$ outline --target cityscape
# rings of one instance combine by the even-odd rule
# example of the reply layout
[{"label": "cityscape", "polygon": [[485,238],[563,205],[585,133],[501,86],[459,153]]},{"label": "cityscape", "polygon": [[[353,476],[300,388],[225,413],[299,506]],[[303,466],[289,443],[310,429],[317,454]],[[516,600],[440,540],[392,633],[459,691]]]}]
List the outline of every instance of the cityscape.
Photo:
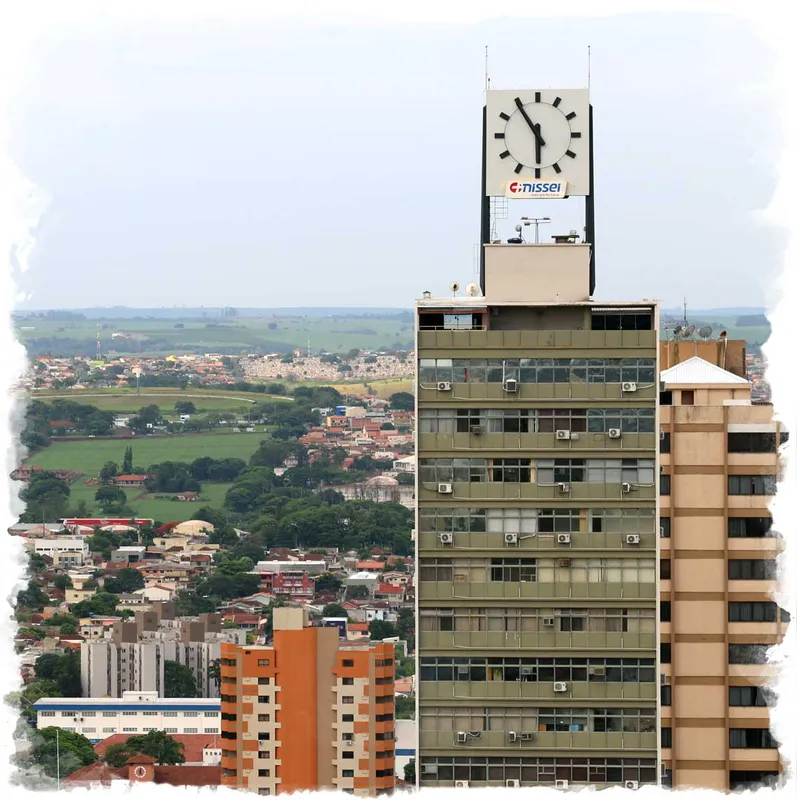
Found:
[{"label": "cityscape", "polygon": [[[592,98],[587,89],[487,89],[482,147],[481,233],[477,276],[440,297],[420,287],[414,310],[327,319],[322,328],[258,316],[262,340],[244,341],[242,309],[224,308],[219,317],[147,319],[105,316],[97,321],[70,310],[14,315],[17,334],[28,345],[29,367],[16,388],[27,404],[18,435],[24,454],[10,475],[26,508],[7,533],[20,541],[27,558],[27,583],[14,600],[20,687],[6,698],[18,711],[15,761],[21,785],[66,789],[149,783],[191,787],[221,786],[265,796],[330,789],[366,798],[430,788],[700,788],[729,792],[784,785],[784,768],[770,722],[772,668],[766,652],[783,641],[791,617],[773,601],[783,541],[769,514],[789,433],[775,416],[765,375],[760,314],[667,313],[652,299],[594,299],[606,265],[596,250]],[[526,241],[526,217],[504,238],[493,224],[513,203],[532,200],[574,205],[583,212],[584,227]]]}]

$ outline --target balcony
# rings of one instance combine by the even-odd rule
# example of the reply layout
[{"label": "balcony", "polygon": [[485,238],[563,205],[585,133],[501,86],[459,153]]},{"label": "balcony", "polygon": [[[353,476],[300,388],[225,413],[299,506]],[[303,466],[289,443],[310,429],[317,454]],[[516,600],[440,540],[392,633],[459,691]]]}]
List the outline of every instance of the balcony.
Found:
[{"label": "balcony", "polygon": [[513,582],[444,582],[424,581],[419,583],[418,594],[424,601],[464,599],[468,600],[569,599],[646,599],[655,602],[657,592],[655,583],[563,583]]},{"label": "balcony", "polygon": [[655,632],[647,633],[612,632],[568,632],[546,631],[513,632],[489,631],[459,632],[443,631],[421,631],[419,635],[419,646],[432,651],[457,651],[464,648],[488,651],[530,649],[560,650],[603,650],[612,651],[637,650],[656,651],[658,647]]},{"label": "balcony", "polygon": [[419,483],[417,498],[420,502],[438,503],[462,500],[479,502],[484,501],[538,501],[594,502],[617,501],[636,506],[640,503],[655,503],[658,487],[653,485],[632,485],[631,491],[625,492],[621,484],[583,483],[566,484],[569,488],[563,491],[558,484],[550,485],[541,485],[529,482],[517,483],[481,482],[469,483],[461,482],[451,484],[454,491],[450,494],[439,494],[438,489],[439,483],[425,483]]},{"label": "balcony", "polygon": [[[651,557],[657,548],[658,535],[653,533],[638,533],[641,542],[637,545],[626,544],[627,533],[590,533],[584,532],[570,533],[570,543],[558,543],[557,534],[521,534],[517,545],[509,546],[505,544],[503,533],[469,532],[454,532],[452,545],[441,544],[439,532],[422,531],[418,537],[419,551],[441,551],[455,555],[465,555],[465,551],[484,550],[486,555],[497,556],[496,550],[509,557],[541,552],[554,556],[569,557],[573,555],[584,556],[588,553],[594,553],[598,556],[605,555],[606,551],[631,552]],[[438,504],[443,505],[445,496],[440,494]]]},{"label": "balcony", "polygon": [[[584,357],[648,357],[650,352],[629,352],[634,350],[655,352],[658,343],[656,331],[538,330],[422,330],[418,332],[418,351],[424,351],[424,357],[446,357],[450,355],[447,351],[484,351],[469,353],[472,357],[492,358],[500,355],[502,351],[523,351],[508,357],[529,357],[529,351],[534,351],[534,357],[543,358],[562,357],[562,351],[585,350]],[[428,351],[443,351],[438,355]]]},{"label": "balcony", "polygon": [[560,701],[564,697],[567,701],[574,700],[585,701],[618,700],[645,700],[655,703],[658,696],[658,683],[607,682],[594,681],[568,682],[568,693],[554,693],[554,682],[547,681],[420,681],[418,692],[422,703],[437,700],[460,700],[475,701],[499,700]]},{"label": "balcony", "polygon": [[472,451],[484,451],[485,458],[511,451],[515,456],[518,452],[549,451],[552,457],[586,457],[598,455],[605,458],[618,457],[637,457],[637,451],[650,451],[651,456],[655,452],[659,438],[656,433],[628,433],[617,439],[609,439],[606,433],[583,432],[576,434],[578,438],[558,440],[554,432],[540,433],[487,433],[479,435],[468,433],[446,434],[418,434],[418,449],[427,457],[438,455],[451,457],[467,449],[471,456],[477,455]]},{"label": "balcony", "polygon": [[[579,750],[638,751],[651,750],[655,753],[657,746],[657,736],[655,732],[642,733],[622,732],[590,732],[586,731],[566,732],[555,732],[549,731],[533,732],[531,740],[511,742],[506,731],[483,731],[478,738],[472,738],[463,744],[457,742],[455,731],[425,731],[421,730],[419,734],[419,749],[424,750],[455,750],[463,755],[477,751],[482,754],[486,751],[493,750],[519,755],[534,756],[540,750]],[[627,756],[634,757],[634,755],[623,753]]]}]

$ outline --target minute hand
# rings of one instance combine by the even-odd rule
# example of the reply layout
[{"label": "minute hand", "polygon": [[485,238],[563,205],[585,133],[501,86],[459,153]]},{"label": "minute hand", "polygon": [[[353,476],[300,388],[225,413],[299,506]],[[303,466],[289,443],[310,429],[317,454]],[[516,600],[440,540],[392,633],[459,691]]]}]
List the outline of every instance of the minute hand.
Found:
[{"label": "minute hand", "polygon": [[545,142],[541,135],[540,126],[534,124],[524,109],[523,104],[520,98],[515,98],[515,103],[518,109],[535,136],[535,152],[537,165],[541,163],[541,148],[545,146]]}]

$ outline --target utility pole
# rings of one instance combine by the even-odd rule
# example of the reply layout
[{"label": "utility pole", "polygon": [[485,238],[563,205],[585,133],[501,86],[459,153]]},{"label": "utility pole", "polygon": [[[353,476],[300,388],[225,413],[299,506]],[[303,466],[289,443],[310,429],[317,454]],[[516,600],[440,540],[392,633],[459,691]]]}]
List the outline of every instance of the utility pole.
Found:
[{"label": "utility pole", "polygon": [[59,734],[59,730],[60,729],[56,728],[56,751],[57,773],[57,791],[60,791],[60,749]]}]

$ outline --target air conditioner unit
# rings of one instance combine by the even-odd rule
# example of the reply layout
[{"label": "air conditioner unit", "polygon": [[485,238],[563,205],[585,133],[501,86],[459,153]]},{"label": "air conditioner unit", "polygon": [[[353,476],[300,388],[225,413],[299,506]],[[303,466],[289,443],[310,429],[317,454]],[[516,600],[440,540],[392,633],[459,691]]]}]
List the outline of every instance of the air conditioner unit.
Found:
[{"label": "air conditioner unit", "polygon": [[506,780],[505,784],[507,788],[520,788],[520,781],[516,779],[508,779],[510,780]]},{"label": "air conditioner unit", "polygon": [[467,742],[469,737],[467,732],[462,731],[458,731],[456,735],[457,744],[458,743],[462,744]]},{"label": "air conditioner unit", "polygon": [[453,494],[453,488],[452,484],[448,483],[439,483],[438,486],[438,494]]},{"label": "air conditioner unit", "polygon": [[564,693],[568,691],[568,686],[567,682],[554,682],[554,693]]},{"label": "air conditioner unit", "polygon": [[569,781],[565,779],[555,779],[555,788],[560,789],[566,789],[569,785]]},{"label": "air conditioner unit", "polygon": [[621,386],[622,392],[637,392],[637,384],[634,382],[622,382]]},{"label": "air conditioner unit", "polygon": [[452,386],[451,382],[437,382],[437,390],[446,392],[451,390]]},{"label": "air conditioner unit", "polygon": [[594,666],[589,668],[589,674],[593,676],[605,676],[606,672],[606,668],[603,666]]},{"label": "air conditioner unit", "polygon": [[459,781],[455,781],[455,788],[469,788],[469,783],[468,781],[458,780]]},{"label": "air conditioner unit", "polygon": [[541,617],[541,623],[543,627],[553,627],[555,622],[555,617]]},{"label": "air conditioner unit", "polygon": [[453,534],[449,532],[439,533],[439,540],[441,544],[445,545],[449,545],[453,544]]},{"label": "air conditioner unit", "polygon": [[504,533],[504,541],[506,545],[517,545],[519,540],[518,533]]},{"label": "air conditioner unit", "polygon": [[470,429],[470,433],[474,435],[479,436],[484,433],[484,427],[481,425],[473,425]]},{"label": "air conditioner unit", "polygon": [[571,535],[568,533],[558,533],[556,539],[557,544],[570,544],[571,539]]},{"label": "air conditioner unit", "polygon": [[638,534],[627,534],[626,537],[626,543],[630,545],[639,545],[641,541],[641,536]]},{"label": "air conditioner unit", "polygon": [[570,488],[571,488],[569,483],[559,483],[558,482],[557,487],[560,493],[566,493],[570,492]]},{"label": "air conditioner unit", "polygon": [[343,740],[342,742],[342,746],[347,747],[353,747],[354,745],[354,741],[352,740]]},{"label": "air conditioner unit", "polygon": [[554,433],[557,440],[568,440],[571,438],[569,430],[558,430]]},{"label": "air conditioner unit", "polygon": [[518,734],[514,731],[510,731],[509,733],[508,731],[508,738],[509,742],[516,742],[518,738]]},{"label": "air conditioner unit", "polygon": [[668,685],[669,683],[669,676],[664,673],[660,673],[660,681],[661,685]]},{"label": "air conditioner unit", "polygon": [[508,393],[516,393],[518,388],[518,383],[516,379],[512,378],[509,378],[504,381],[503,386],[504,391]]},{"label": "air conditioner unit", "polygon": [[624,493],[628,493],[631,491],[632,487],[633,486],[629,483],[626,482],[622,483],[622,492]]},{"label": "air conditioner unit", "polygon": [[557,562],[557,566],[563,568],[570,567],[571,563],[571,559],[567,558],[563,559],[558,559]]},{"label": "air conditioner unit", "polygon": [[521,676],[532,676],[536,674],[535,668],[526,666],[522,666],[520,669]]},{"label": "air conditioner unit", "polygon": [[608,428],[608,439],[618,439],[622,437],[622,432],[620,428]]},{"label": "air conditioner unit", "polygon": [[664,440],[666,435],[664,430],[662,428],[659,433],[660,437],[660,440]]},{"label": "air conditioner unit", "polygon": [[639,785],[637,781],[629,780],[624,782],[624,788],[630,790],[634,790],[638,789]]},{"label": "air conditioner unit", "polygon": [[659,530],[659,534],[661,538],[666,538],[666,534],[664,526],[660,526]]},{"label": "air conditioner unit", "polygon": [[526,732],[521,734],[521,740],[524,741],[532,741],[534,737],[534,734],[530,732]]}]

